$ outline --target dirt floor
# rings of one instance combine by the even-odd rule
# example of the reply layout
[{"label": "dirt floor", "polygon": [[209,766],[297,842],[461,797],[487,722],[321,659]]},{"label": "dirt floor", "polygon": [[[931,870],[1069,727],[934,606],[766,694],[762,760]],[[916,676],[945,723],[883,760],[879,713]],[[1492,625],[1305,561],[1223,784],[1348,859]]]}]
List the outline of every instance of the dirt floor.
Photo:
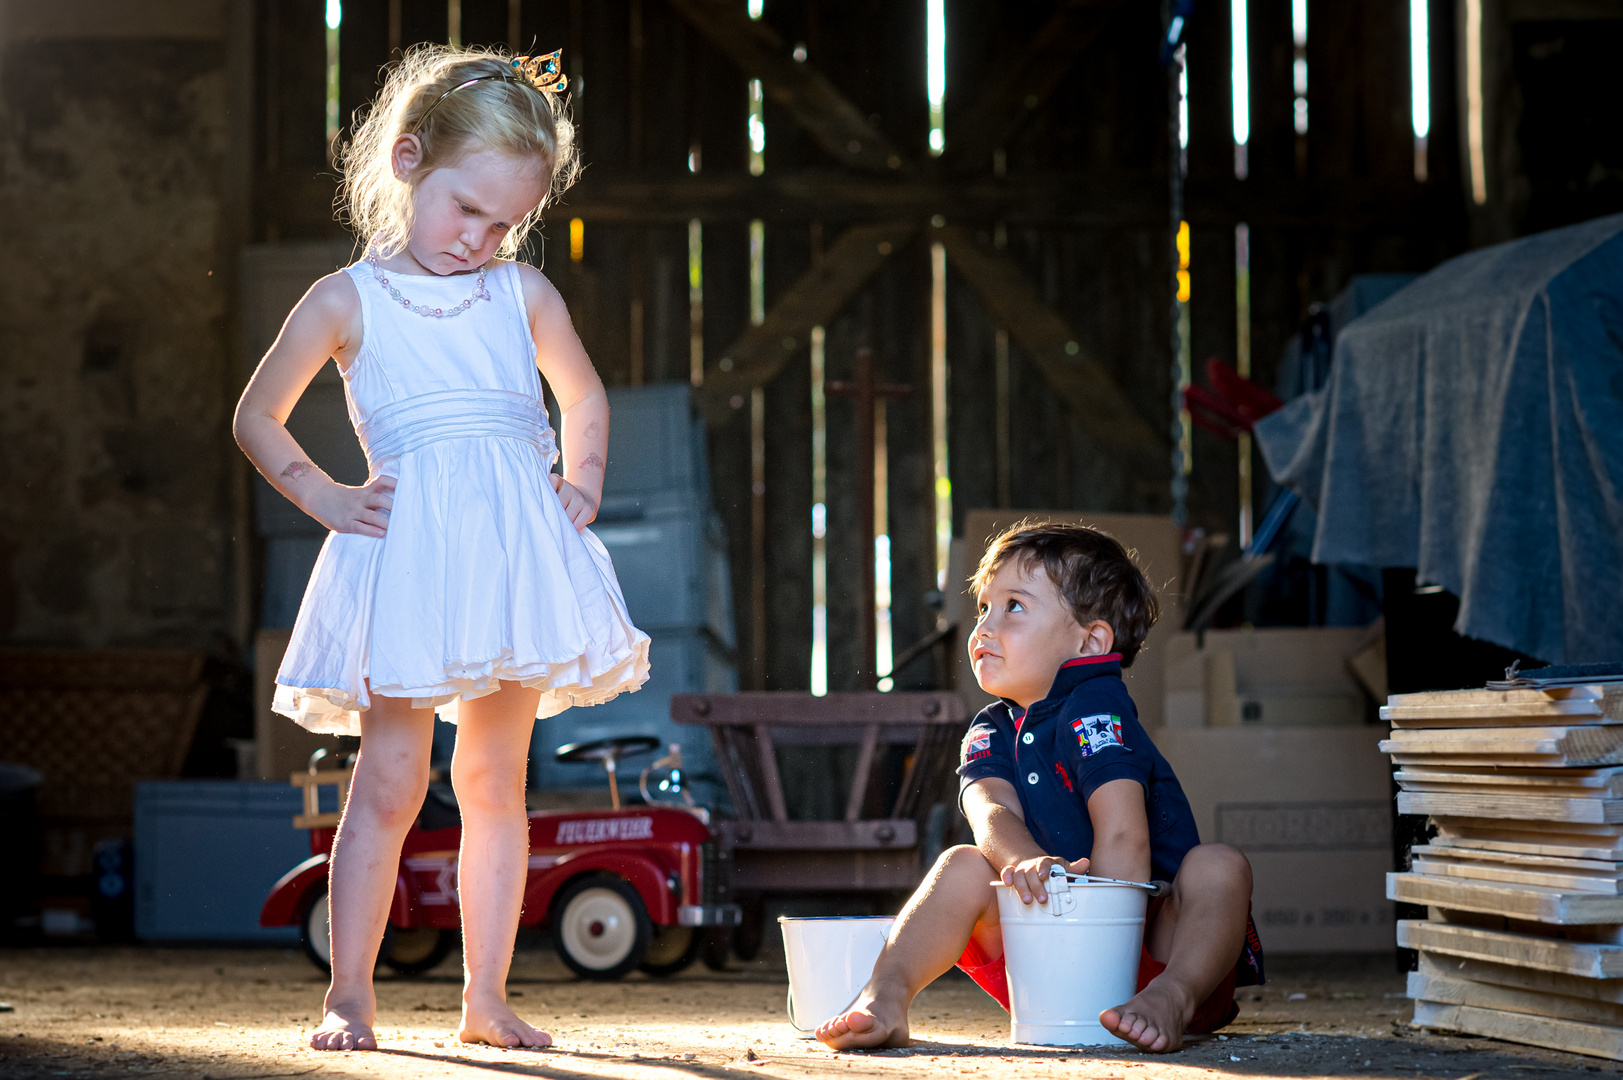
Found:
[{"label": "dirt floor", "polygon": [[612,985],[577,982],[546,949],[521,949],[509,988],[519,1012],[553,1032],[556,1047],[537,1053],[462,1046],[454,1040],[459,985],[457,956],[424,977],[379,977],[381,1053],[320,1054],[304,1046],[325,982],[297,950],[67,947],[0,951],[0,1078],[26,1080],[40,1077],[169,1076],[230,1080],[304,1076],[469,1078],[508,1074],[561,1079],[696,1080],[754,1073],[780,1078],[951,1075],[991,1080],[1055,1073],[1112,1080],[1353,1075],[1420,1080],[1535,1080],[1544,1075],[1623,1072],[1615,1063],[1480,1039],[1427,1035],[1409,1028],[1410,1007],[1391,957],[1271,958],[1269,986],[1244,992],[1241,1017],[1225,1034],[1167,1056],[1010,1046],[1006,1015],[968,980],[953,973],[924,992],[913,1010],[915,1045],[902,1051],[838,1054],[797,1038],[784,1019],[786,974],[771,941],[758,961],[722,974],[697,966],[671,979],[655,980],[639,975]]}]

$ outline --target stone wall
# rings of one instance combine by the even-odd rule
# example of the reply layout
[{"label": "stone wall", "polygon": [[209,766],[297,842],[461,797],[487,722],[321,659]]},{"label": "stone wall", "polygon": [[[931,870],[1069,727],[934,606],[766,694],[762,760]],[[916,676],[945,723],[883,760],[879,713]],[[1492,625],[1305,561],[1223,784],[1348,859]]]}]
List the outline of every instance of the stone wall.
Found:
[{"label": "stone wall", "polygon": [[236,169],[245,128],[232,42],[248,21],[232,0],[5,0],[0,5],[0,224],[4,238],[0,280],[0,643],[93,647],[172,645],[197,648],[240,637],[244,614],[235,536],[242,511],[243,466],[228,427],[243,374],[234,349],[233,294],[245,171]]}]

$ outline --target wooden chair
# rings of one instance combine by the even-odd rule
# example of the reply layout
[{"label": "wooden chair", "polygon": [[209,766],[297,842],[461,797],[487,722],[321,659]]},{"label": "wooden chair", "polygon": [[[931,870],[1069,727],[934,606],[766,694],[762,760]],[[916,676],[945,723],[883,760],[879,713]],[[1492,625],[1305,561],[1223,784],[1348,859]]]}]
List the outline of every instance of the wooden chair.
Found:
[{"label": "wooden chair", "polygon": [[[714,825],[734,859],[733,889],[741,893],[781,891],[881,891],[913,889],[923,875],[922,848],[933,806],[954,801],[958,744],[968,721],[962,700],[953,692],[808,694],[767,692],[726,695],[676,695],[670,713],[676,723],[708,727],[733,806],[734,818]],[[790,820],[778,752],[783,747],[856,745],[856,761],[841,820]],[[886,746],[909,746],[899,792],[883,807],[877,763]]]}]

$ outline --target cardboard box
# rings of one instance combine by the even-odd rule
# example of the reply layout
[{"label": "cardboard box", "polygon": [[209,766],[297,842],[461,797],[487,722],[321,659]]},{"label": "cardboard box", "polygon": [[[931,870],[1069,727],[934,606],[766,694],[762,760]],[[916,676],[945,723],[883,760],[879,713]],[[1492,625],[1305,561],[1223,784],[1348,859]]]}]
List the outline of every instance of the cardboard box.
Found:
[{"label": "cardboard box", "polygon": [[1362,725],[1337,727],[1164,728],[1151,734],[1177,775],[1193,809],[1202,841],[1230,843],[1247,854],[1254,872],[1253,917],[1267,953],[1390,951],[1396,938],[1392,904],[1385,897],[1385,873],[1392,868],[1392,796],[1388,761],[1377,749],[1381,728]]},{"label": "cardboard box", "polygon": [[991,538],[1003,529],[1020,521],[1073,522],[1097,527],[1127,546],[1159,595],[1162,613],[1134,664],[1123,675],[1145,726],[1152,728],[1162,725],[1166,643],[1183,623],[1185,599],[1181,593],[1182,531],[1167,516],[1135,514],[1093,514],[1070,511],[1005,510],[971,510],[966,513],[961,574],[957,585],[949,580],[947,602],[957,605],[954,617],[960,628],[954,687],[963,696],[972,714],[995,700],[978,687],[967,657],[967,644],[975,622],[975,599],[963,591],[965,582],[978,566]]},{"label": "cardboard box", "polygon": [[1350,663],[1379,639],[1380,627],[1337,628],[1332,627],[1208,630],[1202,646],[1191,632],[1164,636],[1164,704],[1160,714],[1166,727],[1325,727],[1361,725],[1374,720],[1376,705]]}]

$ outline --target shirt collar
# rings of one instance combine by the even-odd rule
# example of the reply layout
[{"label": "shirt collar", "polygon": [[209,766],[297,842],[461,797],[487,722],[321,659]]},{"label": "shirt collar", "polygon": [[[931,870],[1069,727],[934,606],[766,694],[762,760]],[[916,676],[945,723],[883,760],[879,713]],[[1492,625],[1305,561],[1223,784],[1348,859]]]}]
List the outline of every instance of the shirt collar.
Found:
[{"label": "shirt collar", "polygon": [[[1122,655],[1118,651],[1105,654],[1073,658],[1062,664],[1046,697],[1032,706],[1026,713],[1044,711],[1049,704],[1063,701],[1082,683],[1090,679],[1105,675],[1122,676]],[[1017,725],[1022,724],[1025,717],[1019,706],[1008,699],[1003,699]]]}]

